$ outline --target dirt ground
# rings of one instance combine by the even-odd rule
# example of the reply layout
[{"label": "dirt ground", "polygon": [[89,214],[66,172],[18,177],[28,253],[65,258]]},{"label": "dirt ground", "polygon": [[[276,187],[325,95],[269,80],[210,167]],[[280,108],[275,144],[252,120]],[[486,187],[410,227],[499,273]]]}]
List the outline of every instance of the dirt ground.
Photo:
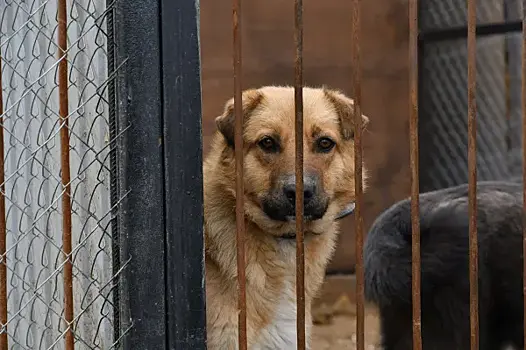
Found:
[{"label": "dirt ground", "polygon": [[[312,350],[318,350],[333,349],[338,350],[342,349],[350,350],[356,349],[356,317],[353,309],[350,309],[345,312],[340,311],[337,313],[325,313],[319,310],[313,313],[315,324],[313,331],[313,342]],[[371,308],[366,308],[365,325],[365,350],[379,350],[379,327],[377,314]]]}]

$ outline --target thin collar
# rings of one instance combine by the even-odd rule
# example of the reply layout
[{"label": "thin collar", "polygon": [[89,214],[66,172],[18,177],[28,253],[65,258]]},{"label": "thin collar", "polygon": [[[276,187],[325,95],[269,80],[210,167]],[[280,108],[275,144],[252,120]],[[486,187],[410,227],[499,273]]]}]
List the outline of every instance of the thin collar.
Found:
[{"label": "thin collar", "polygon": [[353,213],[355,209],[355,202],[351,202],[351,203],[347,205],[347,207],[343,210],[336,216],[335,220],[339,220]]}]

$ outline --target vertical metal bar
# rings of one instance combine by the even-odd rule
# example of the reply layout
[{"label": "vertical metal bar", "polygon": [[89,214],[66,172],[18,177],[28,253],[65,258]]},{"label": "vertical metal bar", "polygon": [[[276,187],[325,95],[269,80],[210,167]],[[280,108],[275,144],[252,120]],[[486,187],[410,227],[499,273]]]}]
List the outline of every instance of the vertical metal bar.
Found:
[{"label": "vertical metal bar", "polygon": [[356,279],[356,309],[357,313],[356,326],[356,350],[364,350],[365,345],[364,332],[365,334],[364,315],[364,277],[363,254],[363,241],[364,241],[362,209],[363,201],[362,173],[363,161],[362,153],[363,149],[362,144],[362,124],[361,101],[361,51],[360,47],[361,33],[361,0],[353,0],[352,7],[352,60],[353,82],[354,108],[354,141],[355,199],[356,204],[355,213],[356,265],[355,269]]},{"label": "vertical metal bar", "polygon": [[526,344],[526,0],[523,0],[522,7],[522,53],[521,95],[522,99],[522,149],[523,185],[523,218],[522,222],[523,226],[523,318],[524,322],[523,325],[524,329],[523,330],[524,344]]},{"label": "vertical metal bar", "polygon": [[478,322],[479,322],[478,311],[478,248],[477,225],[477,189],[476,185],[477,177],[476,154],[476,102],[475,98],[476,90],[476,0],[467,0],[468,12],[468,33],[467,38],[468,60],[468,157],[469,187],[468,191],[469,203],[469,257],[470,303],[470,327],[471,335],[470,350],[478,350],[479,335]]},{"label": "vertical metal bar", "polygon": [[[108,98],[109,102],[108,106],[109,128],[110,139],[113,144],[109,151],[110,155],[110,207],[114,208],[113,218],[110,222],[112,239],[111,238],[112,264],[112,272],[113,276],[117,276],[121,268],[119,241],[119,228],[117,216],[119,197],[119,184],[117,152],[117,142],[118,128],[116,110],[116,90],[115,77],[108,80]],[[107,51],[108,75],[114,74],[116,63],[115,56],[114,15],[115,9],[112,0],[106,0],[106,6],[108,10],[106,26],[107,30]],[[120,339],[121,333],[121,326],[120,315],[121,311],[119,307],[113,307],[113,327],[115,340]],[[113,301],[114,305],[120,305],[120,297],[119,279],[114,280],[113,297]]]},{"label": "vertical metal bar", "polygon": [[241,35],[241,0],[233,0],[233,38],[234,94],[235,132],[236,185],[236,227],[237,233],[236,237],[237,247],[238,298],[239,315],[238,318],[238,341],[240,350],[247,350],[246,298],[245,261],[245,221],[244,214],[243,149],[243,119],[241,77],[242,62]]},{"label": "vertical metal bar", "polygon": [[72,225],[70,171],[69,142],[68,111],[68,86],[67,63],[66,53],[67,49],[67,13],[66,0],[58,0],[58,11],[57,15],[58,25],[58,60],[59,58],[58,71],[59,109],[59,113],[61,121],[60,137],[61,155],[61,175],[63,190],[62,202],[63,232],[62,240],[64,257],[65,261],[63,273],[64,285],[64,317],[67,324],[67,328],[65,334],[65,350],[74,350],[73,321],[73,288],[72,265]]},{"label": "vertical metal bar", "polygon": [[419,152],[418,129],[418,21],[418,0],[409,0],[409,7],[409,72],[410,94],[410,156],[411,178],[411,212],[412,234],[412,306],[413,328],[413,350],[422,350],[421,321],[421,277],[420,232],[419,209]]},{"label": "vertical metal bar", "polygon": [[0,54],[0,350],[8,350],[7,321],[8,314],[7,307],[7,265],[6,242],[7,238],[6,223],[5,198],[4,144],[4,120],[2,84],[2,58]]},{"label": "vertical metal bar", "polygon": [[296,291],[297,313],[297,350],[305,350],[306,345],[305,332],[305,302],[304,279],[305,266],[304,255],[304,194],[303,171],[304,156],[303,149],[303,0],[295,0],[295,16],[294,27],[295,25],[294,37],[296,46],[294,96],[295,108],[295,168],[296,190],[295,205],[296,227]]}]

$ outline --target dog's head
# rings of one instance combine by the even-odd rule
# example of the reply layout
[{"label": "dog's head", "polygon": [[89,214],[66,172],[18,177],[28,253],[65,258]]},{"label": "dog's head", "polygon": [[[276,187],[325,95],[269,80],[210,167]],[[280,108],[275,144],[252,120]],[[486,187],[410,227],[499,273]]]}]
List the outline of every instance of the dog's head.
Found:
[{"label": "dog's head", "polygon": [[[242,101],[244,132],[244,170],[245,210],[248,217],[265,231],[278,236],[289,235],[295,231],[295,199],[296,195],[295,174],[295,122],[294,89],[290,87],[265,87],[244,91]],[[303,97],[304,185],[303,193],[304,201],[305,232],[320,234],[335,220],[337,215],[354,201],[354,126],[353,101],[338,91],[322,88],[303,88]],[[221,161],[228,190],[235,194],[235,125],[234,102],[232,98],[226,104],[223,114],[216,118],[217,127],[223,138]],[[368,124],[368,118],[362,115],[362,128]]]}]

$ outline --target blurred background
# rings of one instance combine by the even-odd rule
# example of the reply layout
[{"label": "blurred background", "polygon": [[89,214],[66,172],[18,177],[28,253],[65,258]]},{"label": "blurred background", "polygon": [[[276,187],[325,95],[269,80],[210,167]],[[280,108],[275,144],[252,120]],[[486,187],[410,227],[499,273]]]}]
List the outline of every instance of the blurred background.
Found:
[{"label": "blurred background", "polygon": [[[408,117],[409,97],[408,74],[408,6],[406,0],[362,1],[362,39],[360,43],[362,62],[362,111],[372,120],[364,136],[364,159],[370,174],[370,187],[365,196],[364,221],[367,229],[381,211],[397,201],[409,196],[410,186]],[[420,19],[420,185],[422,192],[467,182],[467,83],[466,2],[457,0],[422,0]],[[479,0],[478,5],[478,24],[484,33],[477,38],[478,174],[481,180],[505,179],[521,174],[520,71],[521,34],[516,24],[520,19],[520,2],[516,0]],[[294,85],[293,1],[266,0],[244,2],[242,10],[243,88],[274,84]],[[353,96],[351,54],[351,20],[352,2],[340,0],[324,1],[304,0],[304,79],[306,85],[329,85]],[[225,101],[233,96],[231,6],[223,2],[204,0],[201,4],[201,37],[204,153],[208,151],[210,139],[215,129],[214,118],[221,113]],[[345,219],[337,251],[328,273],[353,273],[355,258],[353,217]]]}]

